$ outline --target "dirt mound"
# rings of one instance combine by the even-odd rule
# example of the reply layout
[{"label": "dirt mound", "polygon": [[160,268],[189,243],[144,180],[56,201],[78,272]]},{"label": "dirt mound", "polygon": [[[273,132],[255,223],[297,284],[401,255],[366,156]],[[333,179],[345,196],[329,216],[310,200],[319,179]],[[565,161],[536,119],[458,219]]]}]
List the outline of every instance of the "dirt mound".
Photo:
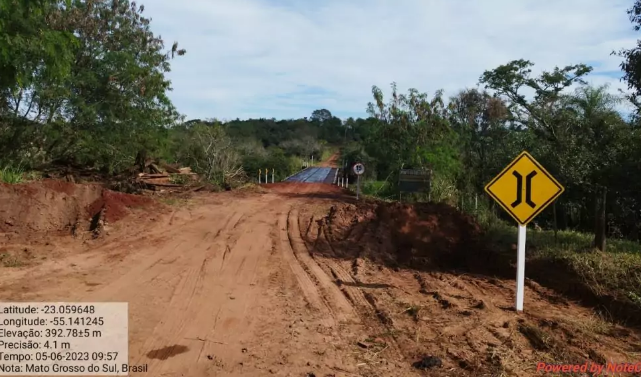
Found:
[{"label": "dirt mound", "polygon": [[[310,234],[319,251],[324,251],[320,241],[327,241],[330,247],[324,252],[339,257],[366,257],[382,260],[389,265],[416,268],[451,267],[476,267],[487,261],[489,251],[483,248],[482,231],[473,218],[446,204],[426,203],[412,204],[369,202],[356,205],[347,205],[333,206],[328,214],[316,222],[319,230]],[[319,234],[324,234],[327,240],[318,240]],[[308,237],[312,228],[309,220]]]},{"label": "dirt mound", "polygon": [[148,205],[154,201],[144,197],[114,192],[105,189],[101,186],[96,184],[75,184],[67,182],[52,180],[45,180],[41,182],[14,185],[0,184],[0,233],[26,233],[70,232],[80,226],[88,228],[90,219],[104,209],[106,222],[115,222],[121,219],[129,213],[129,209]]},{"label": "dirt mound", "polygon": [[94,216],[104,210],[104,218],[106,222],[113,223],[123,218],[129,213],[129,209],[136,208],[141,208],[152,204],[153,200],[147,197],[115,192],[107,190],[103,190],[101,197],[92,202],[86,209],[89,215],[90,216]]}]

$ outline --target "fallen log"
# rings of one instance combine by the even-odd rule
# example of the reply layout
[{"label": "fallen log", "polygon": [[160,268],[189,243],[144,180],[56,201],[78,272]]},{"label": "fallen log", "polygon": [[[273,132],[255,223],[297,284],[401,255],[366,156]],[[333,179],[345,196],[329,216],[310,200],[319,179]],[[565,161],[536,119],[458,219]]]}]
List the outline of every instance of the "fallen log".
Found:
[{"label": "fallen log", "polygon": [[169,174],[155,174],[139,173],[139,175],[138,176],[143,179],[148,178],[168,178],[170,177]]},{"label": "fallen log", "polygon": [[162,183],[157,183],[143,182],[145,185],[155,187],[164,187],[181,188],[185,186],[181,184]]},{"label": "fallen log", "polygon": [[180,173],[180,170],[177,168],[168,164],[162,164],[160,165],[166,172],[171,173]]},{"label": "fallen log", "polygon": [[164,172],[156,165],[157,164],[150,163],[148,167],[152,173],[157,173],[159,174]]}]

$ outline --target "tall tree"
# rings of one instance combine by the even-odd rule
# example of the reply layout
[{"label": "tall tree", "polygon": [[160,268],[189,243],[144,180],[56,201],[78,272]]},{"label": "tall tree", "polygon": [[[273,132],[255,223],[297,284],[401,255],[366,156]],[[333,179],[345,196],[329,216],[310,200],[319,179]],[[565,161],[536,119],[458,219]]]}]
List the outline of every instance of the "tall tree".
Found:
[{"label": "tall tree", "polygon": [[[505,96],[510,102],[510,112],[515,123],[528,129],[536,140],[536,147],[522,147],[526,148],[536,148],[542,153],[541,160],[564,184],[576,183],[576,179],[582,176],[582,163],[572,156],[572,152],[577,150],[577,142],[573,130],[574,126],[572,116],[568,111],[566,105],[567,95],[564,91],[575,84],[585,84],[583,77],[591,71],[591,67],[581,64],[566,66],[562,68],[556,67],[551,71],[544,71],[537,78],[531,75],[534,63],[523,59],[512,61],[493,70],[487,71],[480,77],[480,82],[487,88],[495,90],[497,96]],[[553,210],[555,233],[557,228],[556,201],[553,205]],[[532,92],[533,96],[529,98],[523,93],[524,89]]]},{"label": "tall tree", "polygon": [[[629,88],[632,92],[628,98],[637,107],[637,113],[641,112],[641,102],[638,100],[641,95],[641,39],[639,39],[635,47],[628,49],[622,49],[618,52],[613,52],[624,59],[620,66],[624,73],[623,80],[627,82]],[[633,25],[634,30],[637,31],[641,30],[641,0],[635,0],[633,6],[627,11],[629,18]]]},{"label": "tall tree", "polygon": [[609,93],[607,86],[596,87],[582,86],[576,90],[574,96],[570,97],[568,104],[578,115],[576,122],[576,138],[583,150],[577,157],[585,158],[581,161],[587,172],[583,186],[587,186],[594,196],[595,236],[594,244],[597,249],[604,251],[606,247],[606,201],[616,168],[619,164],[620,156],[624,146],[624,140],[629,133],[629,127],[616,111],[616,107],[622,99]]},{"label": "tall tree", "polygon": [[166,128],[174,123],[178,115],[167,95],[171,85],[164,75],[170,70],[169,61],[176,55],[186,54],[175,42],[169,51],[165,50],[164,41],[150,30],[150,20],[142,15],[144,8],[126,0],[93,0],[78,2],[77,10],[68,20],[78,37],[81,46],[77,50],[71,78],[69,82],[70,96],[56,111],[58,115],[71,123],[73,131],[60,155],[82,160],[91,157],[103,162],[112,162],[110,158],[117,157],[126,162],[138,150],[147,146],[154,147]]}]

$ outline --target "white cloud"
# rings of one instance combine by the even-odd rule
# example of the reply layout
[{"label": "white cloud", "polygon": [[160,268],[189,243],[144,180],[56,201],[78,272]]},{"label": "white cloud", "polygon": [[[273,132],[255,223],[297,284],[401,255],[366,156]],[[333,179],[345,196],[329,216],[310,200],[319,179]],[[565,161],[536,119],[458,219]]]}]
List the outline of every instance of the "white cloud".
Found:
[{"label": "white cloud", "polygon": [[[145,4],[147,16],[152,16],[152,29],[170,42],[176,39],[188,54],[173,61],[170,77],[174,89],[171,96],[179,110],[190,118],[231,118],[262,117],[291,118],[309,116],[313,110],[324,107],[338,115],[362,115],[371,97],[371,85],[377,85],[386,91],[394,80],[402,92],[411,87],[430,93],[442,88],[450,95],[465,87],[474,87],[483,71],[519,58],[532,60],[540,70],[577,63],[587,63],[595,66],[595,72],[617,71],[621,59],[610,55],[613,50],[633,46],[637,38],[626,15],[631,0],[370,0],[185,0],[153,0]],[[595,84],[612,83],[612,90],[625,85],[609,76],[596,73],[587,78]],[[304,88],[324,90],[317,94]]]}]

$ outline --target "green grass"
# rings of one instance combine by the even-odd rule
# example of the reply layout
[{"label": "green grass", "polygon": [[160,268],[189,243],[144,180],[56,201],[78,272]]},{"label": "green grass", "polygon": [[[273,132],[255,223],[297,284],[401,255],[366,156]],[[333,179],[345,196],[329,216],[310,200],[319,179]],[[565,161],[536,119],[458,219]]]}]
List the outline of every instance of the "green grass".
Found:
[{"label": "green grass", "polygon": [[[394,193],[392,188],[388,182],[384,181],[375,181],[367,180],[361,182],[361,194],[367,196],[381,199],[386,200],[398,199],[398,195]],[[352,183],[354,184],[349,184],[349,189],[356,193],[356,185],[358,184]]]},{"label": "green grass", "polygon": [[24,265],[24,263],[14,256],[7,252],[4,252],[0,253],[0,264],[1,264],[5,267],[20,267]]},{"label": "green grass", "polygon": [[[538,231],[534,229],[527,229],[527,261],[541,261],[552,268],[561,269],[567,272],[568,279],[577,278],[593,292],[598,297],[610,296],[641,308],[641,243],[610,238],[607,242],[606,252],[600,252],[592,248],[593,234],[571,231],[558,231],[556,239],[553,231]],[[512,249],[517,242],[517,228],[506,223],[494,221],[490,224],[486,224],[485,228],[491,248],[502,253]]]},{"label": "green grass", "polygon": [[[556,241],[554,236],[554,232],[546,230],[539,231],[529,228],[527,230],[527,242],[536,248],[540,252],[556,252],[561,251],[582,252],[591,251],[591,246],[594,236],[593,234],[579,232],[567,230],[565,231],[558,231]],[[490,224],[484,224],[484,227],[489,234],[494,236],[500,242],[512,241],[516,244],[517,231],[517,227],[501,221],[495,221]],[[641,244],[632,241],[613,239],[607,239],[607,254],[634,254],[641,259]]]},{"label": "green grass", "polygon": [[322,162],[328,160],[337,150],[333,148],[327,148],[323,149],[320,160],[317,162]]},{"label": "green grass", "polygon": [[178,185],[185,185],[189,182],[190,178],[188,175],[180,174],[170,174],[170,178],[169,179],[170,183]]},{"label": "green grass", "polygon": [[0,182],[10,184],[17,184],[23,182],[25,179],[25,173],[23,169],[19,167],[6,166],[0,169]]}]

